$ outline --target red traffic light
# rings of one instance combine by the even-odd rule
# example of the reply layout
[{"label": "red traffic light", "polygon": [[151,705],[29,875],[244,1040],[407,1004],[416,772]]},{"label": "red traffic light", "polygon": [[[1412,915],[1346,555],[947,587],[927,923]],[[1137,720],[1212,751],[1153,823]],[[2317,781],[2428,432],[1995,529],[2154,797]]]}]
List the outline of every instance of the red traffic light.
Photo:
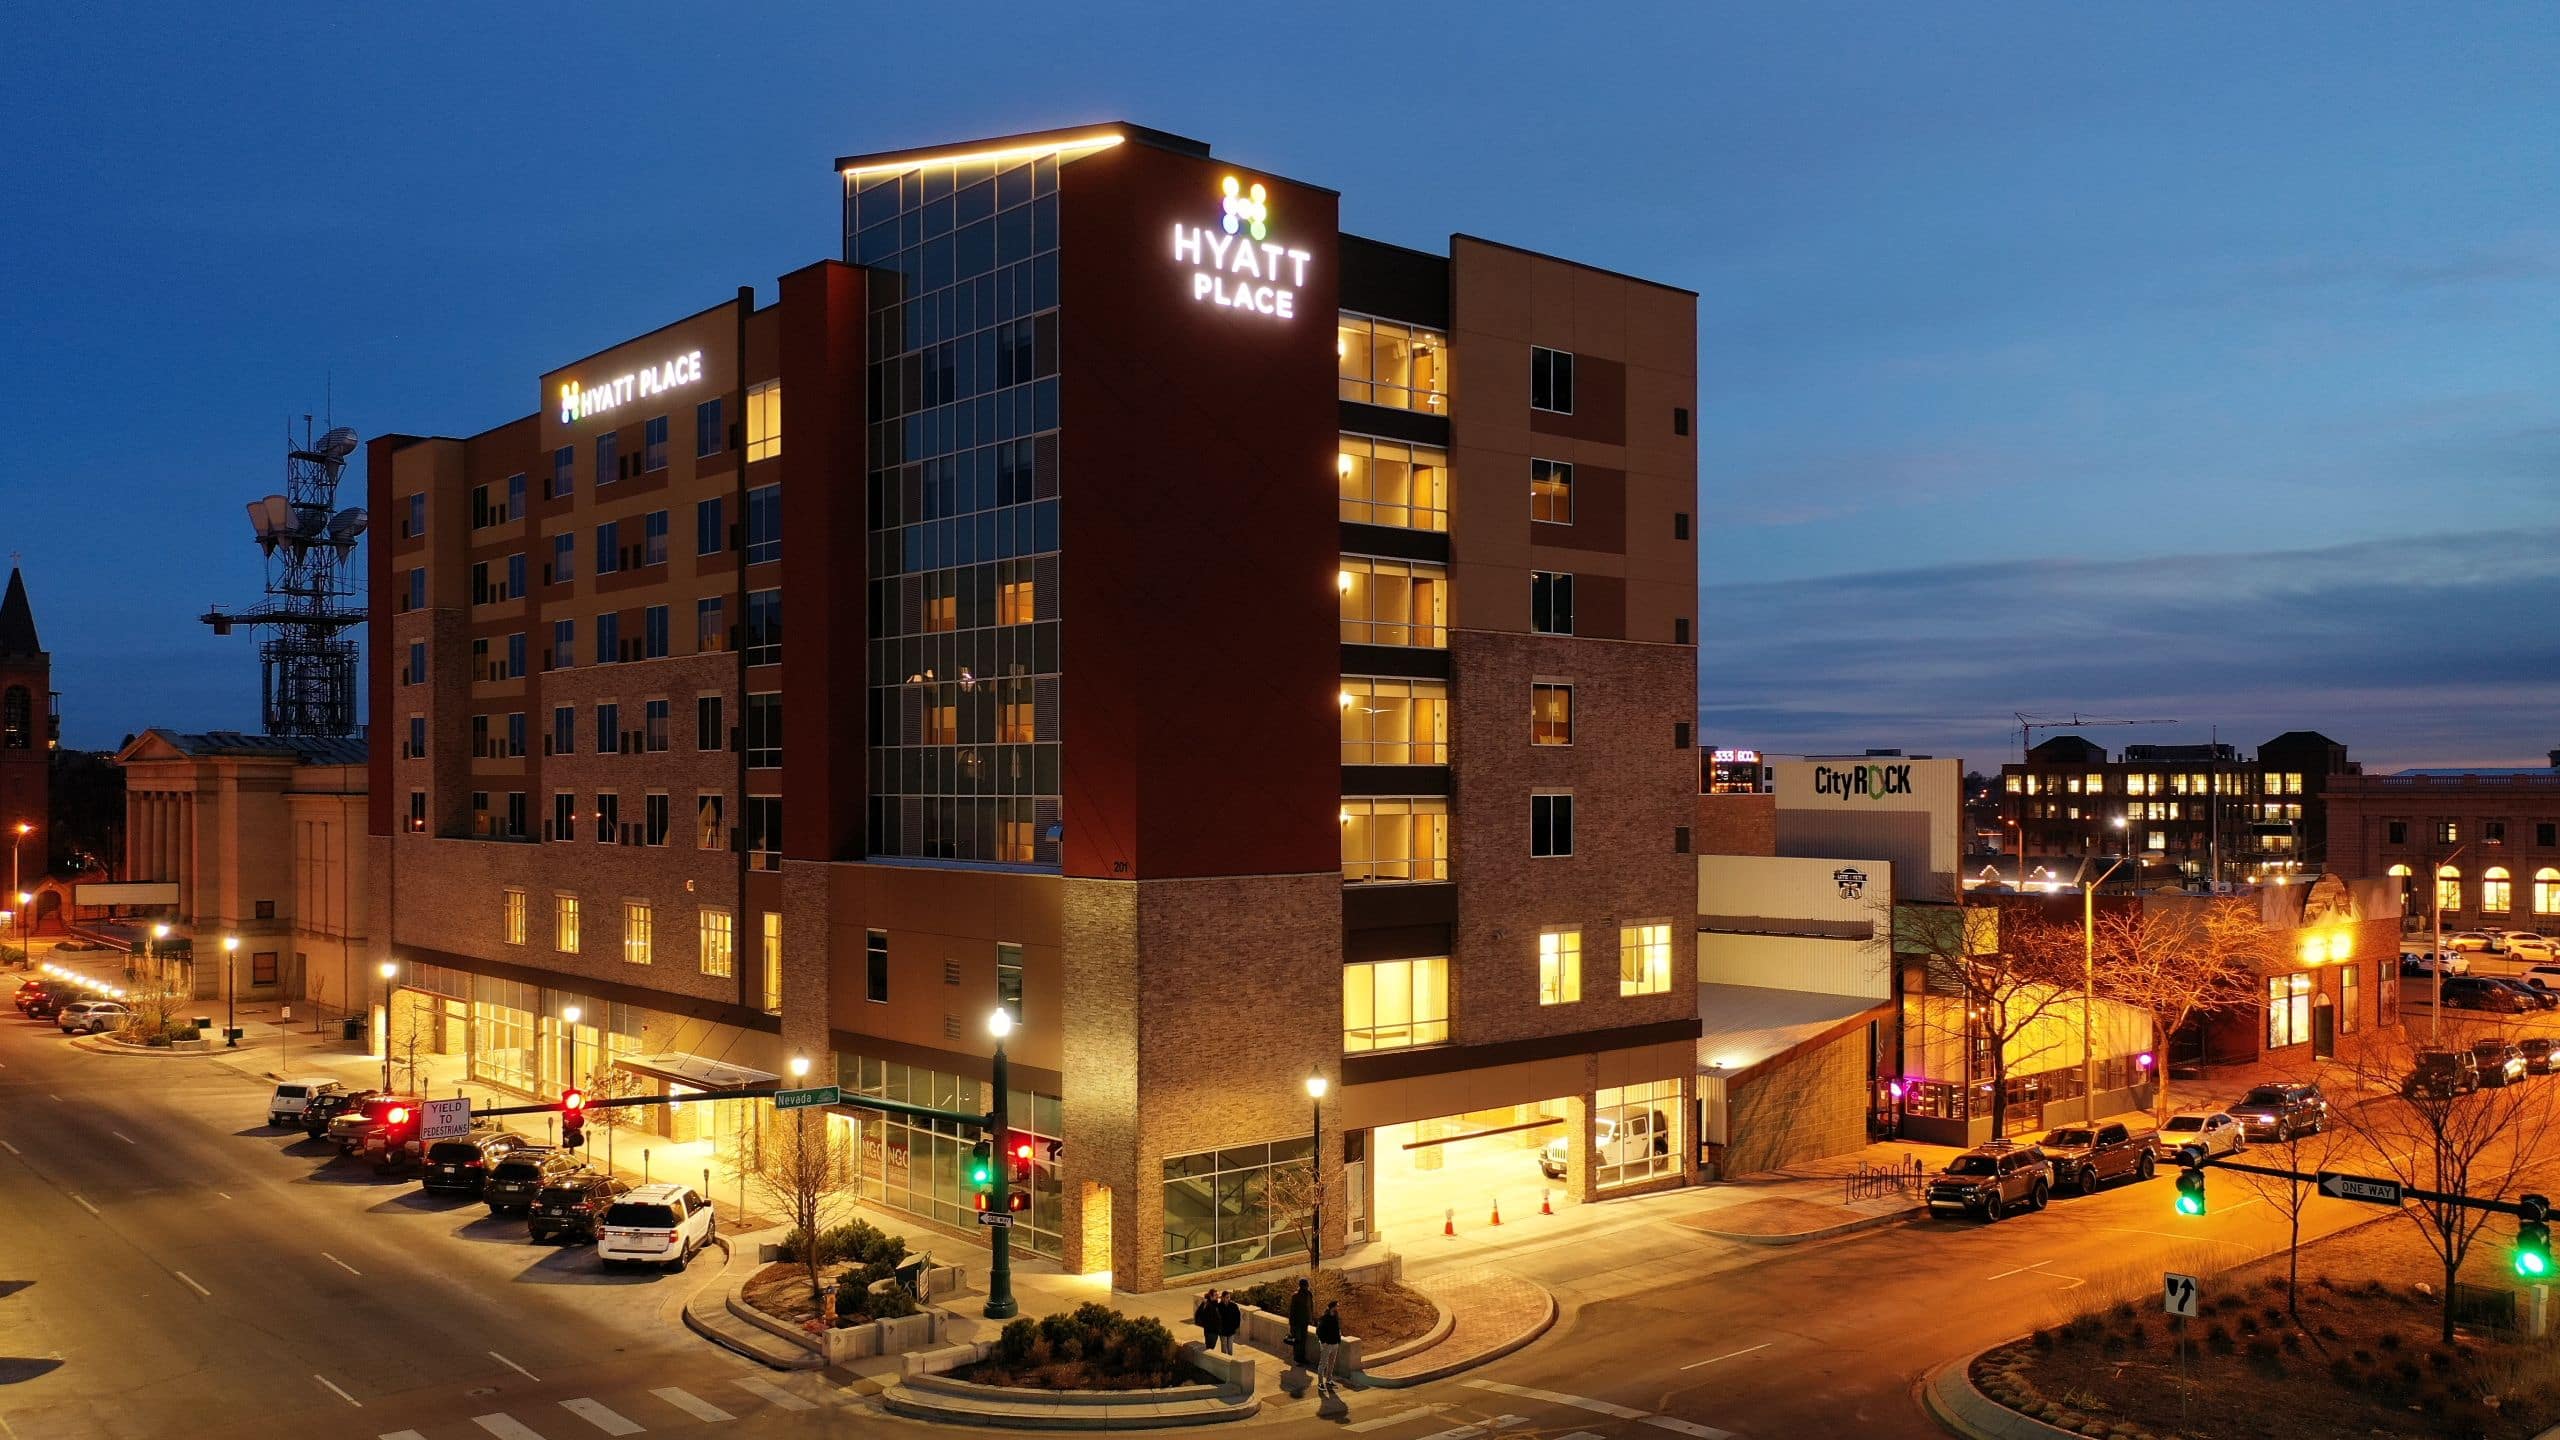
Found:
[{"label": "red traffic light", "polygon": [[570,1115],[581,1114],[586,1102],[582,1092],[574,1088],[563,1093],[560,1104],[564,1113]]},{"label": "red traffic light", "polygon": [[395,1126],[405,1124],[409,1117],[408,1108],[395,1106],[388,1111],[386,1118],[388,1123]]},{"label": "red traffic light", "polygon": [[1018,1161],[1027,1164],[1031,1162],[1034,1152],[1034,1145],[1032,1141],[1027,1139],[1017,1140],[1013,1147],[1014,1158]]},{"label": "red traffic light", "polygon": [[983,1213],[989,1209],[989,1197],[984,1191],[974,1194],[975,1211]]}]

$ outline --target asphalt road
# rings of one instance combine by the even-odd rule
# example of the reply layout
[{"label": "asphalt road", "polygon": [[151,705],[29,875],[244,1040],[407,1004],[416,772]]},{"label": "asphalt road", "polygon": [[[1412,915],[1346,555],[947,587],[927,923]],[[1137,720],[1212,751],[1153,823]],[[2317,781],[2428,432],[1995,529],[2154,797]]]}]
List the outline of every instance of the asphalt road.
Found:
[{"label": "asphalt road", "polygon": [[[478,1205],[443,1201],[263,1125],[263,1086],[200,1061],[127,1059],[76,1052],[50,1027],[0,1013],[0,1185],[11,1238],[0,1260],[0,1440],[183,1435],[549,1440],[605,1434],[794,1436],[940,1428],[899,1420],[814,1375],[774,1375],[696,1339],[677,1320],[683,1297],[709,1276],[603,1275],[588,1250],[534,1247]],[[1911,1396],[1915,1380],[1934,1364],[2061,1318],[2090,1291],[2155,1296],[2162,1270],[2201,1272],[2281,1246],[2285,1220],[2233,1174],[2215,1173],[2208,1218],[2176,1218],[2166,1175],[1999,1222],[1926,1221],[1798,1248],[1737,1246],[1667,1222],[1515,1258],[1558,1292],[1566,1311],[1547,1338],[1490,1366],[1420,1388],[1358,1392],[1332,1405],[1279,1393],[1246,1431],[1367,1435],[1386,1440],[1740,1435],[1765,1440],[1853,1429],[1860,1437],[1936,1435]],[[2308,1236],[2381,1214],[2372,1208],[2318,1199],[2305,1217]]]}]

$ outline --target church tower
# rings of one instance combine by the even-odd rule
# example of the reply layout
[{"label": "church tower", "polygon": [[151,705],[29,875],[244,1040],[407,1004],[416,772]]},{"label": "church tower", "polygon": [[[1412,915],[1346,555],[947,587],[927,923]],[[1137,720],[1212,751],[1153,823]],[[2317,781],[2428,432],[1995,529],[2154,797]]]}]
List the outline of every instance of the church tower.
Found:
[{"label": "church tower", "polygon": [[[49,784],[52,754],[59,735],[50,686],[49,657],[41,646],[22,577],[14,566],[0,601],[0,843],[15,850],[20,885],[31,891],[50,869]],[[0,908],[15,908],[14,896],[0,898]],[[7,884],[6,874],[0,871],[0,884]]]}]

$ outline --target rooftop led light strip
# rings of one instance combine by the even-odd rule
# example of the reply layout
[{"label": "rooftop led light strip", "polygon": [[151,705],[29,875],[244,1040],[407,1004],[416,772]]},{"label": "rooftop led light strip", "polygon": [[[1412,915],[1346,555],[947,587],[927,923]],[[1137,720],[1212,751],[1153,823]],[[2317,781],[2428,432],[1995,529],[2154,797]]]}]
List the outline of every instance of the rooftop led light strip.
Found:
[{"label": "rooftop led light strip", "polygon": [[1070,150],[1092,150],[1109,148],[1124,143],[1126,137],[1115,132],[998,149],[929,154],[914,158],[846,168],[842,173],[845,177],[886,172],[899,172],[939,165],[959,165],[1001,161],[1063,153]]}]

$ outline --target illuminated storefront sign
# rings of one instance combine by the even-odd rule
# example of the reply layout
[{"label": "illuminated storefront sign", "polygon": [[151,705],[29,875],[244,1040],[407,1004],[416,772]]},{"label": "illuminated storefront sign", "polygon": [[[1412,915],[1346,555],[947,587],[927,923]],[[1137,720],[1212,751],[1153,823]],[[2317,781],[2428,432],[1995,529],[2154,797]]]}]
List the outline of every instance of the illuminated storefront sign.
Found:
[{"label": "illuminated storefront sign", "polygon": [[644,368],[588,386],[574,379],[560,384],[560,419],[565,425],[614,408],[637,398],[668,392],[703,380],[702,351],[696,350],[672,358],[657,366]]},{"label": "illuminated storefront sign", "polygon": [[1192,300],[1286,319],[1294,317],[1296,288],[1305,285],[1310,252],[1268,242],[1270,201],[1266,187],[1227,175],[1221,183],[1221,214],[1217,226],[1172,224],[1172,252],[1175,263],[1191,266],[1190,293]]}]

